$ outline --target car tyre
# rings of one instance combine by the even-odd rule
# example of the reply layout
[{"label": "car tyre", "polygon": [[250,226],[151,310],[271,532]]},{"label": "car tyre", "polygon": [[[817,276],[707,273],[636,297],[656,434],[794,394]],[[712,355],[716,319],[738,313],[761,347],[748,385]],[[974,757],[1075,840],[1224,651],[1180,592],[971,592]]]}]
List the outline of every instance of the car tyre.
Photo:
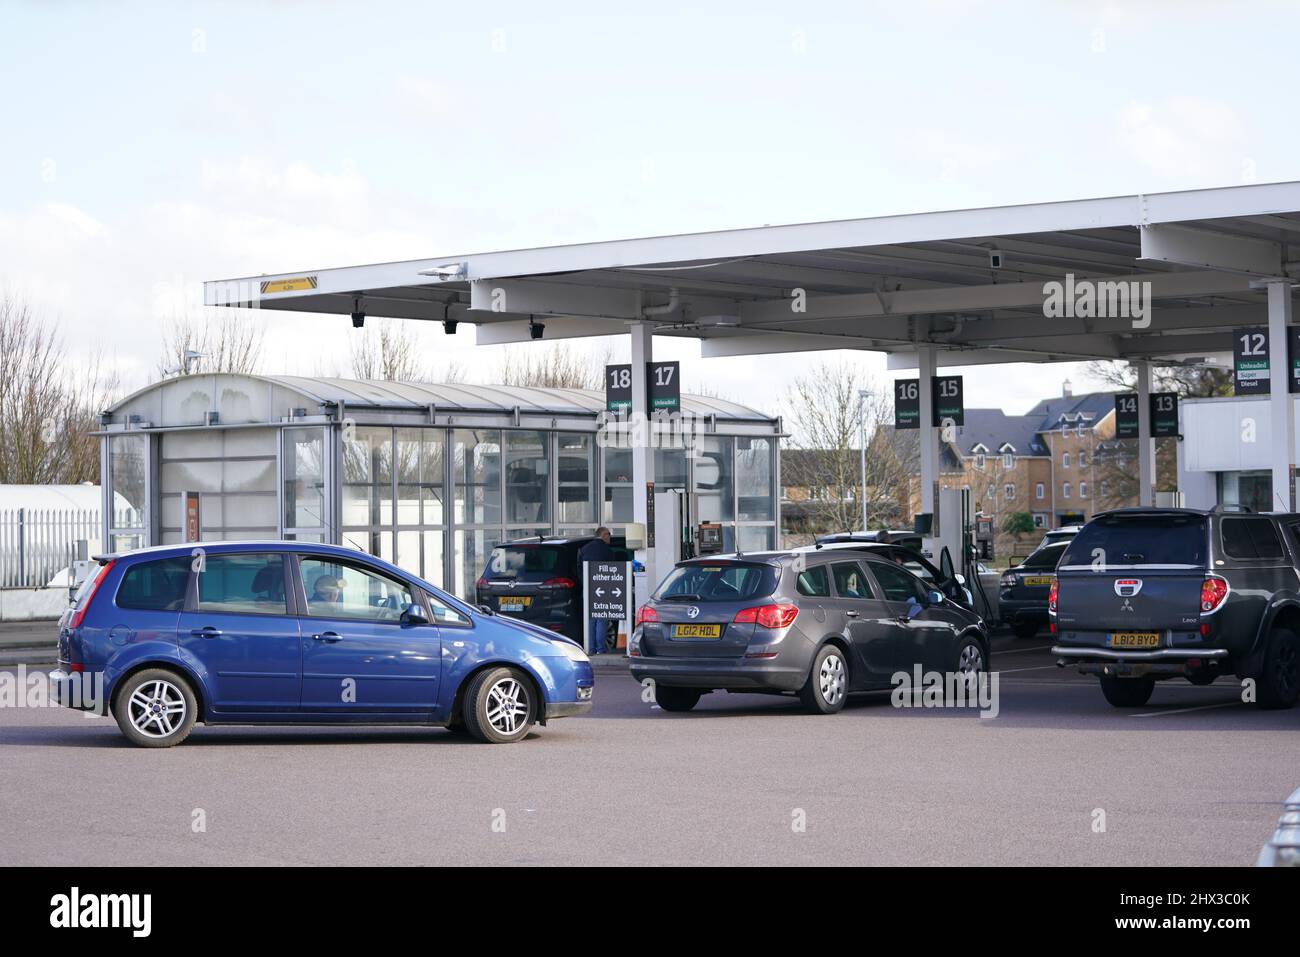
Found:
[{"label": "car tyre", "polygon": [[465,732],[473,739],[483,743],[503,744],[517,742],[526,736],[536,719],[537,709],[536,693],[529,679],[519,670],[509,667],[488,668],[472,678],[464,696],[462,707],[462,719]]},{"label": "car tyre", "polygon": [[838,712],[843,708],[847,697],[849,673],[847,659],[842,649],[832,643],[821,647],[815,657],[807,680],[797,694],[806,711],[813,714],[829,714]]},{"label": "car tyre", "polygon": [[1290,708],[1295,704],[1300,693],[1300,639],[1294,631],[1286,628],[1276,628],[1270,634],[1265,651],[1262,671],[1257,678],[1257,703],[1260,708],[1269,710]]},{"label": "car tyre", "polygon": [[694,708],[702,696],[702,690],[689,688],[666,686],[656,683],[654,691],[656,702],[662,710],[672,712],[687,712]]},{"label": "car tyre", "polygon": [[1012,629],[1016,638],[1021,639],[1029,639],[1034,637],[1040,629],[1039,624],[1034,622],[1017,622],[1012,625]]},{"label": "car tyre", "polygon": [[144,669],[127,678],[118,692],[114,706],[114,716],[123,735],[135,746],[150,748],[168,748],[181,743],[188,737],[198,717],[197,698],[189,682],[174,671],[161,668]]},{"label": "car tyre", "polygon": [[1101,675],[1100,682],[1102,691],[1107,701],[1114,707],[1140,707],[1148,702],[1154,689],[1155,681],[1154,677],[1122,678],[1110,675]]}]

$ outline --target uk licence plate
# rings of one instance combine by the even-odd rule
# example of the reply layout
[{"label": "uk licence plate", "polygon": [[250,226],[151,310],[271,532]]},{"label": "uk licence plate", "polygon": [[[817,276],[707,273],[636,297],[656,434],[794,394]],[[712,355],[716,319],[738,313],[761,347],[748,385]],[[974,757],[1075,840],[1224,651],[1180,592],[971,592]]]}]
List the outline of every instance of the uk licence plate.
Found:
[{"label": "uk licence plate", "polygon": [[1026,586],[1037,586],[1050,585],[1052,580],[1051,576],[1036,576],[1032,577],[1025,577],[1022,583]]},{"label": "uk licence plate", "polygon": [[722,626],[718,624],[677,624],[672,626],[672,638],[693,638],[716,639],[721,637]]},{"label": "uk licence plate", "polygon": [[1108,634],[1108,646],[1116,648],[1151,648],[1158,647],[1160,640],[1160,633],[1142,632],[1116,632]]},{"label": "uk licence plate", "polygon": [[499,610],[503,612],[518,612],[523,611],[530,606],[532,600],[531,596],[512,596],[499,598]]}]

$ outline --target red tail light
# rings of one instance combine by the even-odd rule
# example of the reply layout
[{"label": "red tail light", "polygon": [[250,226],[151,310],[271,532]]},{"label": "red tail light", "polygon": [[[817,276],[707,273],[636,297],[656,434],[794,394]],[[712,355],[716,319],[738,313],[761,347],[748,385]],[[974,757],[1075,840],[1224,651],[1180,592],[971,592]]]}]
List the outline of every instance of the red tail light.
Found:
[{"label": "red tail light", "polygon": [[658,616],[656,610],[648,604],[640,606],[637,612],[635,621],[635,625],[639,626],[645,622],[658,622]]},{"label": "red tail light", "polygon": [[77,606],[67,624],[70,629],[79,628],[99,588],[116,561],[110,561],[100,567],[89,589]]},{"label": "red tail light", "polygon": [[1057,609],[1058,594],[1059,588],[1059,580],[1055,577],[1053,577],[1050,585],[1048,599],[1048,608],[1049,614],[1055,614]]},{"label": "red tail light", "polygon": [[799,610],[797,606],[789,604],[770,604],[739,610],[733,619],[733,623],[754,623],[761,627],[772,629],[778,629],[788,627],[795,621]]},{"label": "red tail light", "polygon": [[479,578],[476,582],[476,588],[480,589],[484,589],[488,587],[489,583],[486,578]]},{"label": "red tail light", "polygon": [[1202,583],[1201,594],[1201,614],[1211,614],[1220,607],[1226,598],[1229,590],[1227,580],[1217,576],[1207,576]]},{"label": "red tail light", "polygon": [[544,586],[567,588],[572,588],[576,587],[576,581],[565,577],[552,577],[543,582]]}]

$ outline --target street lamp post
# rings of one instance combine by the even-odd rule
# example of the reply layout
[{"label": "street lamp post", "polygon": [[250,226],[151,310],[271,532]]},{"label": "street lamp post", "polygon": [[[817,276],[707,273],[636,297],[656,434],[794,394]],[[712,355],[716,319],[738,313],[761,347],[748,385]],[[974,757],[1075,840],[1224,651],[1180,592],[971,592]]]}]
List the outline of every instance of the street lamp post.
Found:
[{"label": "street lamp post", "polygon": [[858,391],[859,402],[861,458],[860,468],[861,484],[860,500],[861,510],[861,528],[863,532],[867,531],[867,503],[866,480],[866,403],[873,393],[865,388]]}]

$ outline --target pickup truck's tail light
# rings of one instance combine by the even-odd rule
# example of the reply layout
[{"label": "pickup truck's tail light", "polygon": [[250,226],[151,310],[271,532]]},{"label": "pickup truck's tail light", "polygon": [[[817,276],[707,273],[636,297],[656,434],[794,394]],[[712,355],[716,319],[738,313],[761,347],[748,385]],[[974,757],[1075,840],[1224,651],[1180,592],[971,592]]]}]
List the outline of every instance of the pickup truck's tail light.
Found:
[{"label": "pickup truck's tail light", "polygon": [[659,620],[656,609],[646,603],[638,608],[635,620],[635,626],[639,626],[646,622],[658,622]]},{"label": "pickup truck's tail light", "polygon": [[1059,589],[1059,580],[1054,576],[1051,581],[1048,597],[1048,608],[1049,614],[1055,614],[1057,610],[1058,595]]},{"label": "pickup truck's tail light", "polygon": [[1207,575],[1202,584],[1201,593],[1201,614],[1211,614],[1219,609],[1228,595],[1229,587],[1227,581],[1219,576]]},{"label": "pickup truck's tail light", "polygon": [[781,629],[789,626],[795,621],[799,610],[797,606],[790,604],[768,604],[744,609],[737,612],[733,619],[733,623],[754,623],[761,627],[772,629]]},{"label": "pickup truck's tail light", "polygon": [[77,606],[68,622],[67,628],[72,629],[79,628],[100,587],[115,563],[114,559],[100,566],[95,578],[88,590]]}]

